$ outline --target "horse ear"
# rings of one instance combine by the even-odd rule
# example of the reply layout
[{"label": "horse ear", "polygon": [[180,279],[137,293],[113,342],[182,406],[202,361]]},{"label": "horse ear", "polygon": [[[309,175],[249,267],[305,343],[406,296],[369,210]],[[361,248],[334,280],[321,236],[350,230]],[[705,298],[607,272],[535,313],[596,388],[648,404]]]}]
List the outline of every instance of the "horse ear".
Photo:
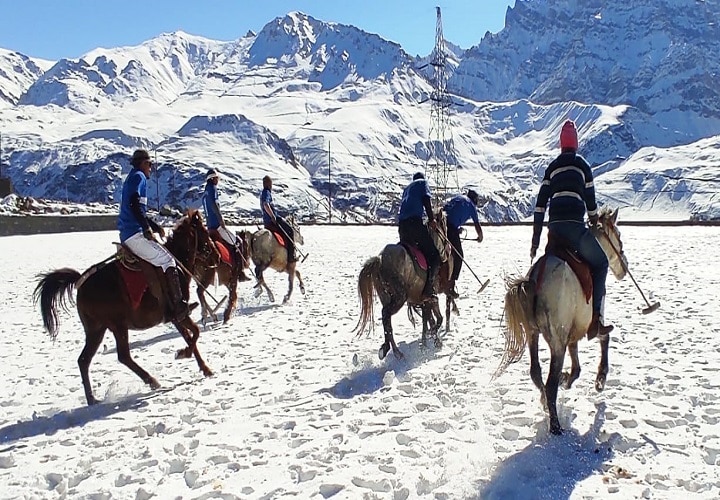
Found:
[{"label": "horse ear", "polygon": [[618,217],[619,209],[620,208],[617,208],[613,211],[612,216],[612,222],[615,223],[616,223]]}]

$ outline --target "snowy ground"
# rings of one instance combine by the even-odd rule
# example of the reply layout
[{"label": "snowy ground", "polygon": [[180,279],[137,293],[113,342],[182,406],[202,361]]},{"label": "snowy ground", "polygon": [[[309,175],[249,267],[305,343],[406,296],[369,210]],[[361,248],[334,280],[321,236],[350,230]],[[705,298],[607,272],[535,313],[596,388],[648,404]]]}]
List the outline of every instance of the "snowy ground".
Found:
[{"label": "snowy ground", "polygon": [[[301,267],[308,293],[303,297],[297,288],[290,304],[282,306],[252,296],[250,286],[241,284],[241,308],[229,324],[204,331],[198,347],[217,375],[204,380],[193,360],[174,361],[174,352],[184,344],[170,326],[132,333],[132,354],[164,387],[153,392],[116,360],[114,341],[109,335],[90,369],[93,385],[102,405],[86,408],[76,361],[84,341],[76,311],[61,314],[59,339],[54,343],[42,331],[40,315],[30,300],[37,273],[68,265],[81,270],[109,255],[115,232],[0,237],[1,269],[5,278],[0,281],[0,363],[5,375],[0,387],[0,498],[8,498],[329,498],[549,498],[716,498],[720,497],[720,298],[720,272],[708,256],[716,251],[720,228],[621,228],[632,272],[647,295],[662,302],[661,309],[649,316],[639,314],[643,301],[629,278],[620,283],[609,277],[608,316],[615,324],[610,353],[611,368],[606,390],[598,395],[592,388],[599,356],[597,343],[581,342],[582,375],[572,390],[559,393],[560,419],[567,431],[562,437],[549,436],[537,393],[528,376],[528,356],[491,382],[503,345],[501,321],[505,273],[524,272],[529,262],[530,227],[487,227],[484,243],[465,242],[469,261],[480,278],[491,277],[491,284],[480,296],[471,273],[462,272],[460,311],[442,349],[424,354],[418,348],[419,330],[413,330],[403,311],[395,316],[396,335],[409,358],[404,362],[376,359],[382,333],[377,320],[375,336],[356,339],[350,333],[358,318],[357,275],[363,262],[397,237],[392,227],[305,227],[307,260]],[[279,298],[286,292],[286,276],[270,272],[267,279]],[[544,364],[548,349],[541,343]]]}]

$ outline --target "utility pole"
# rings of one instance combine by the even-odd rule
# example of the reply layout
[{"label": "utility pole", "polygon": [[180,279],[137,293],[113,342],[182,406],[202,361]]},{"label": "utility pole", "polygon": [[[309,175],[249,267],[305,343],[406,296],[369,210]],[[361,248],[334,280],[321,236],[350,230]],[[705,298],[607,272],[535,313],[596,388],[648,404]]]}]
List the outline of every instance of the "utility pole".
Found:
[{"label": "utility pole", "polygon": [[159,170],[157,162],[157,151],[155,148],[154,153],[154,159],[155,173],[156,187],[157,205],[157,209],[158,215],[160,212],[160,207],[159,186],[160,182],[159,181]]},{"label": "utility pole", "polygon": [[449,184],[450,178],[454,173],[455,181],[454,189],[459,191],[456,166],[448,164],[448,157],[455,158],[453,154],[452,133],[450,129],[448,112],[451,102],[447,89],[447,75],[446,71],[447,55],[442,25],[441,9],[438,5],[436,9],[437,18],[436,25],[435,45],[430,63],[433,67],[433,90],[430,97],[431,103],[431,119],[429,139],[428,144],[429,148],[428,161],[425,168],[426,177],[435,181],[435,202],[437,206],[443,204],[451,190]]},{"label": "utility pole", "polygon": [[328,217],[328,224],[332,223],[331,222],[332,212],[332,203],[331,180],[331,160],[330,141],[328,141],[328,208],[329,212]]}]

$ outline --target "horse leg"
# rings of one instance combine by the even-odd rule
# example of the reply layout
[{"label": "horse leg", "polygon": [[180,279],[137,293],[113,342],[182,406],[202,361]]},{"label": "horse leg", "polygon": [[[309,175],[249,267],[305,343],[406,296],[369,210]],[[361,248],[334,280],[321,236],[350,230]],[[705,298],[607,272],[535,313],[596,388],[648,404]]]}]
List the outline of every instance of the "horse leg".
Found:
[{"label": "horse leg", "polygon": [[296,263],[292,262],[287,265],[286,270],[288,274],[288,289],[287,293],[284,297],[283,304],[286,304],[289,300],[293,290],[294,285],[295,271]]},{"label": "horse leg", "polygon": [[381,314],[384,331],[384,342],[381,346],[378,353],[380,359],[383,360],[391,348],[397,359],[403,359],[404,356],[398,347],[394,339],[391,320],[392,315],[399,311],[405,301],[403,296],[402,302],[397,299],[392,300],[389,304],[385,304],[383,305]]},{"label": "horse leg", "polygon": [[446,333],[450,331],[450,322],[451,304],[454,300],[448,295],[446,295],[446,306],[445,311],[446,321],[446,325],[445,329]]},{"label": "horse leg", "polygon": [[148,385],[153,389],[157,389],[161,386],[156,379],[138,365],[132,358],[130,354],[130,351],[127,327],[116,325],[110,328],[114,335],[116,342],[117,353],[119,362],[125,365],[137,375]]},{"label": "horse leg", "polygon": [[560,425],[557,410],[557,396],[565,353],[564,347],[558,352],[552,349],[549,374],[545,386],[545,391],[547,400],[547,404],[550,423],[550,433],[557,435],[562,434],[562,429]]},{"label": "horse leg", "polygon": [[571,359],[571,368],[570,372],[563,372],[561,376],[561,382],[565,389],[570,389],[575,380],[579,378],[581,371],[579,360],[578,347],[577,342],[568,345],[568,349]]},{"label": "horse leg", "polygon": [[188,344],[187,348],[179,350],[176,355],[176,359],[183,358],[189,358],[191,354],[195,357],[197,363],[204,376],[209,377],[213,375],[212,371],[206,364],[202,358],[197,347],[197,340],[198,342],[200,332],[197,326],[190,317],[186,317],[181,323],[175,322],[174,324]]},{"label": "horse leg", "polygon": [[305,288],[304,283],[299,272],[300,271],[295,270],[295,275],[298,281],[298,285],[300,290],[303,295],[305,294]]},{"label": "horse leg", "polygon": [[238,282],[237,275],[231,275],[228,282],[229,296],[228,303],[224,312],[223,317],[223,324],[228,322],[233,311],[234,311],[237,304],[237,286]]},{"label": "horse leg", "polygon": [[609,363],[608,359],[609,343],[610,338],[609,335],[600,335],[601,357],[595,384],[596,391],[600,392],[604,389],[608,372],[609,372]]},{"label": "horse leg", "polygon": [[88,405],[93,405],[98,402],[93,396],[91,384],[89,378],[89,366],[101,343],[107,328],[103,326],[93,329],[86,328],[86,340],[85,345],[78,359],[78,363],[85,394]]},{"label": "horse leg", "polygon": [[531,379],[536,387],[539,389],[541,396],[541,403],[545,411],[547,411],[547,399],[544,384],[542,380],[542,369],[539,360],[539,332],[533,331],[528,334],[528,349],[530,357],[530,373]]}]

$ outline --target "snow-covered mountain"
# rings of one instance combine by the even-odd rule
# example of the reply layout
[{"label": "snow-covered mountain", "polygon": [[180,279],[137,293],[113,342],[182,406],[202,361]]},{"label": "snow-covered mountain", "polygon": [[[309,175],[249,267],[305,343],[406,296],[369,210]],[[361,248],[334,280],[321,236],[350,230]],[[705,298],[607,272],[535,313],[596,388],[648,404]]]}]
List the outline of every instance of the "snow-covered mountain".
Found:
[{"label": "snow-covered mountain", "polygon": [[[221,204],[228,214],[248,219],[259,215],[258,196],[264,174],[274,176],[279,207],[310,219],[327,220],[329,194],[335,220],[388,220],[394,216],[400,192],[415,171],[427,168],[431,153],[431,57],[411,57],[397,44],[351,26],[317,20],[295,11],[233,41],[214,41],[180,32],[165,34],[134,47],[95,50],[76,60],[62,59],[50,67],[20,54],[0,52],[0,95],[11,95],[0,108],[3,171],[22,195],[107,203],[116,202],[132,149],[145,146],[156,155],[159,166],[151,182],[151,205],[198,206],[207,167],[220,169]],[[520,0],[507,12],[505,29],[496,34],[485,34],[477,46],[465,51],[448,43],[448,88],[453,92],[448,129],[454,149],[445,159],[458,173],[450,176],[451,192],[472,186],[482,194],[484,218],[492,221],[525,219],[530,213],[543,168],[557,152],[559,129],[565,118],[577,121],[582,152],[595,168],[600,201],[628,208],[634,219],[720,218],[720,204],[714,200],[718,185],[712,166],[720,164],[720,109],[718,71],[720,0],[640,0],[633,2],[582,0]]]}]

